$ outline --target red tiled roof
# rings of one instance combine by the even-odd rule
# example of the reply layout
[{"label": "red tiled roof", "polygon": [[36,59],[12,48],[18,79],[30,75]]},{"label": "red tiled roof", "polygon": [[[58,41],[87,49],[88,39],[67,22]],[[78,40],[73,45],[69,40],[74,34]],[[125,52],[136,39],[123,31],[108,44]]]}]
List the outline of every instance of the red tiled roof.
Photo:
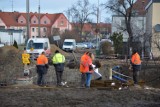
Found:
[{"label": "red tiled roof", "polygon": [[133,9],[137,11],[138,13],[138,15],[145,15],[145,12],[146,14],[145,8],[149,2],[149,0],[138,0],[134,3],[133,8]]},{"label": "red tiled roof", "polygon": [[[22,15],[26,20],[27,18],[27,14],[26,13],[14,12],[0,12],[0,17],[6,25],[6,26],[10,27],[8,26],[23,26],[27,24],[24,24],[18,23],[17,19],[18,21],[18,18]],[[54,23],[59,17],[59,16],[63,14],[64,13],[51,14],[45,13],[47,14],[40,14],[41,16],[40,17],[42,18],[44,16],[48,17],[51,22],[51,24],[49,25],[40,25],[43,26],[51,26],[53,23],[54,25]],[[29,16],[30,14],[30,20],[34,15],[35,17],[36,15],[37,19],[39,14],[38,13],[34,13],[30,12]],[[33,26],[39,26],[37,25],[30,25]]]},{"label": "red tiled roof", "polygon": [[[150,0],[137,0],[133,5],[132,13],[133,12],[135,12],[135,15],[144,16],[146,13],[145,7],[146,7]],[[129,14],[129,9],[131,8],[128,8],[127,11]]]},{"label": "red tiled roof", "polygon": [[[99,29],[106,28],[109,30],[107,31],[111,33],[111,24],[109,23],[99,23],[98,25],[95,23],[91,24],[89,23],[85,23],[83,27],[82,31],[86,32],[90,32],[95,31],[96,27],[98,26]],[[78,26],[79,28],[80,26],[80,24],[76,23],[77,24],[73,23],[72,24],[73,29],[74,28]]]}]

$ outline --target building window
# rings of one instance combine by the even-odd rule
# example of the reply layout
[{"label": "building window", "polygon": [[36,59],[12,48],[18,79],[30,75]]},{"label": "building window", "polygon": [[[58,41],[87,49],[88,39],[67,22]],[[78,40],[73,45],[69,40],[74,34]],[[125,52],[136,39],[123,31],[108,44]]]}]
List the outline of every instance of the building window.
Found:
[{"label": "building window", "polygon": [[137,22],[137,26],[140,30],[141,29],[143,28],[143,24],[144,24],[143,20],[138,20]]},{"label": "building window", "polygon": [[22,23],[23,23],[23,21],[19,21]]},{"label": "building window", "polygon": [[34,22],[35,23],[36,23],[35,19]]},{"label": "building window", "polygon": [[32,28],[32,32],[35,32],[35,28]]},{"label": "building window", "polygon": [[44,21],[44,24],[47,24],[47,21]]},{"label": "building window", "polygon": [[43,28],[43,31],[46,32],[47,31],[46,28]]},{"label": "building window", "polygon": [[36,28],[36,32],[38,32],[38,28]]},{"label": "building window", "polygon": [[121,22],[121,27],[126,28],[126,24],[124,19],[122,19]]},{"label": "building window", "polygon": [[60,25],[64,25],[64,23],[65,22],[61,21]]},{"label": "building window", "polygon": [[0,29],[5,29],[5,26],[0,26]]}]

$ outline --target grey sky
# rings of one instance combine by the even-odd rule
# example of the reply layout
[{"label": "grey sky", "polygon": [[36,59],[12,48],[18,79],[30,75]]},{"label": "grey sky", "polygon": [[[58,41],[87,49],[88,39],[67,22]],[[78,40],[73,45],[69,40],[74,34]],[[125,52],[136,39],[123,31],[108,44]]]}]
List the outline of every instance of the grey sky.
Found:
[{"label": "grey sky", "polygon": [[[79,0],[40,0],[41,12],[44,13],[64,13],[64,11],[71,7],[74,4]],[[7,11],[11,12],[13,8],[13,11],[26,12],[26,0],[0,0],[0,9],[3,11]],[[38,12],[38,10],[39,0],[30,0],[30,12]],[[107,16],[104,10],[101,13],[101,21],[104,21]],[[90,0],[88,1],[92,4],[97,4],[98,2],[98,0]],[[99,2],[100,4],[105,2],[108,0],[99,0]],[[92,18],[95,20],[95,17]]]}]

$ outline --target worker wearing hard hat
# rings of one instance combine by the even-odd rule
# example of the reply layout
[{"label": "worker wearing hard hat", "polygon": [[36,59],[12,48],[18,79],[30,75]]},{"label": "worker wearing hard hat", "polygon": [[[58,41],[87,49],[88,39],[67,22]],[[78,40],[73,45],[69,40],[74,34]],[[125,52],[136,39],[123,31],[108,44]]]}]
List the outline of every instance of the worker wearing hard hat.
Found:
[{"label": "worker wearing hard hat", "polygon": [[53,64],[55,68],[57,80],[57,86],[63,86],[62,77],[64,69],[65,58],[64,55],[63,55],[57,50],[56,49],[55,54],[52,59]]},{"label": "worker wearing hard hat", "polygon": [[139,72],[141,69],[141,61],[140,56],[137,51],[138,50],[133,50],[133,55],[132,53],[131,61],[133,72],[133,78],[134,84],[138,84]]},{"label": "worker wearing hard hat", "polygon": [[44,75],[47,73],[47,69],[49,68],[48,64],[48,60],[46,56],[45,57],[45,52],[42,52],[40,56],[39,54],[39,57],[37,59],[37,66],[36,64],[37,68],[38,77],[37,84],[41,86],[44,85],[45,85]]}]

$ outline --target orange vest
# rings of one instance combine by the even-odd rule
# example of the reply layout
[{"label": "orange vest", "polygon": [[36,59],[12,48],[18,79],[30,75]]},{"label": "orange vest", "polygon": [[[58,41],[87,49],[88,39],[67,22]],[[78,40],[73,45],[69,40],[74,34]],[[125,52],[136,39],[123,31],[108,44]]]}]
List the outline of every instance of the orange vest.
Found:
[{"label": "orange vest", "polygon": [[48,64],[48,60],[46,56],[44,55],[40,55],[37,59],[37,65],[43,65]]},{"label": "orange vest", "polygon": [[139,55],[140,54],[137,53],[133,54],[131,60],[132,64],[136,65],[140,65],[141,64],[141,60]]},{"label": "orange vest", "polygon": [[93,64],[92,63],[92,60],[91,59],[88,55],[84,54],[81,58],[80,65],[80,71],[81,73],[85,73],[89,71],[89,65]]}]

